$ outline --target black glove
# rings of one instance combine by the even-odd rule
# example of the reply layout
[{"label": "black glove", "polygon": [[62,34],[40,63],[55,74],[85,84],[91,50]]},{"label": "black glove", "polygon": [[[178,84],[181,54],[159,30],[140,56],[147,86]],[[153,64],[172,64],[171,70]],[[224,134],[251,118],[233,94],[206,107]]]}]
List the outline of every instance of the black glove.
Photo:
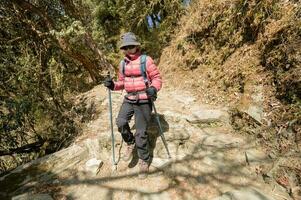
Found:
[{"label": "black glove", "polygon": [[114,89],[114,83],[112,79],[113,78],[107,77],[104,81],[104,86],[112,90]]},{"label": "black glove", "polygon": [[146,92],[147,96],[151,98],[153,101],[156,100],[157,96],[157,89],[154,87],[152,86],[148,88],[147,87]]}]

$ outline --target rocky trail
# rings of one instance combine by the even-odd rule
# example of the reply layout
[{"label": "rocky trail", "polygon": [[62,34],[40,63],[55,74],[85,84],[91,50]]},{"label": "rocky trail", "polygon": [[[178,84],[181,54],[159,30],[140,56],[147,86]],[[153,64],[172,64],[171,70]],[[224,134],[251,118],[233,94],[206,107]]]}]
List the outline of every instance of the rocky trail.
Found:
[{"label": "rocky trail", "polygon": [[[200,104],[192,95],[186,92],[165,88],[159,93],[159,99],[155,102],[160,119],[172,158],[169,160],[162,141],[159,136],[156,122],[154,116],[148,131],[153,152],[153,157],[149,176],[145,179],[139,179],[137,175],[138,169],[138,159],[136,154],[130,162],[125,162],[121,159],[125,144],[121,142],[121,138],[115,126],[115,144],[116,160],[118,161],[117,170],[113,168],[108,108],[107,92],[103,87],[99,86],[77,98],[79,102],[85,102],[86,106],[95,113],[94,119],[87,124],[83,133],[72,146],[19,167],[8,174],[0,178],[1,199],[64,199],[81,199],[85,200],[102,199],[165,199],[203,199],[226,200],[234,199],[241,200],[280,200],[291,199],[286,191],[271,180],[266,183],[259,172],[261,168],[270,166],[268,157],[252,139],[234,134],[229,123],[230,117],[226,108],[218,108]],[[119,92],[112,92],[114,119],[118,111],[123,94]],[[102,161],[96,175],[96,169],[87,167],[86,162],[93,157]]]}]

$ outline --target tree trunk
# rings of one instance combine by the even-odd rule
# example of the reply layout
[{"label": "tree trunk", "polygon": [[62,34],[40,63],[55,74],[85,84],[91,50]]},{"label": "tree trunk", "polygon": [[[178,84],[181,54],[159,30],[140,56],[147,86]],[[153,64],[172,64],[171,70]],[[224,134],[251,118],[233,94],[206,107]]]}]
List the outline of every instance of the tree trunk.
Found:
[{"label": "tree trunk", "polygon": [[[107,69],[113,72],[114,67],[110,64],[101,51],[97,46],[96,43],[90,35],[86,33],[83,39],[86,43],[87,47],[96,54],[96,59],[92,60],[88,57],[82,54],[70,46],[67,40],[63,38],[53,38],[58,45],[58,47],[70,57],[78,61],[87,70],[90,75],[91,79],[96,83],[100,81],[104,77],[100,74],[100,70]],[[29,10],[39,16],[42,20],[49,33],[52,30],[56,30],[55,25],[52,19],[48,16],[46,11],[42,9],[37,7],[26,1],[20,0],[12,0],[13,3],[24,12]],[[71,16],[76,16],[76,18],[80,18],[80,16],[76,14],[76,10],[73,4],[70,0],[62,0],[61,2]]]}]

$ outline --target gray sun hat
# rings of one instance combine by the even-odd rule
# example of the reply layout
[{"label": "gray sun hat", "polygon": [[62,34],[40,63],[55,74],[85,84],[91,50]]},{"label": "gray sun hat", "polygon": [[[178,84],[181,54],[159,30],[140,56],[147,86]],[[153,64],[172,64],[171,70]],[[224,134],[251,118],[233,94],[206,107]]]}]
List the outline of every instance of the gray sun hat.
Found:
[{"label": "gray sun hat", "polygon": [[141,45],[138,41],[134,33],[130,32],[128,32],[124,34],[121,37],[121,42],[120,49],[121,49],[126,46],[134,45],[135,46],[139,46]]}]

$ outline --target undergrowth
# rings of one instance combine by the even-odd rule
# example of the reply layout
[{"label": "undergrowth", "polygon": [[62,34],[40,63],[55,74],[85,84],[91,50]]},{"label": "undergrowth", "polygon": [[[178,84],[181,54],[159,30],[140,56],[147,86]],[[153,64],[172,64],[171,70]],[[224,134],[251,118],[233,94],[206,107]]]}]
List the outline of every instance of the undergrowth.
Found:
[{"label": "undergrowth", "polygon": [[[163,52],[160,65],[167,79],[172,80],[177,79],[175,73],[181,76],[184,80],[178,83],[176,87],[192,90],[203,102],[214,104],[223,104],[232,108],[232,125],[239,132],[254,135],[261,144],[270,152],[275,152],[279,156],[301,151],[301,28],[301,1],[261,0],[231,0],[225,1],[217,0],[213,1],[203,0],[194,2],[190,9],[189,16],[182,18],[181,25],[170,46]],[[252,105],[262,110],[259,122],[240,108]],[[299,172],[295,170],[296,175],[300,176]],[[255,98],[262,95],[262,98]]]}]

